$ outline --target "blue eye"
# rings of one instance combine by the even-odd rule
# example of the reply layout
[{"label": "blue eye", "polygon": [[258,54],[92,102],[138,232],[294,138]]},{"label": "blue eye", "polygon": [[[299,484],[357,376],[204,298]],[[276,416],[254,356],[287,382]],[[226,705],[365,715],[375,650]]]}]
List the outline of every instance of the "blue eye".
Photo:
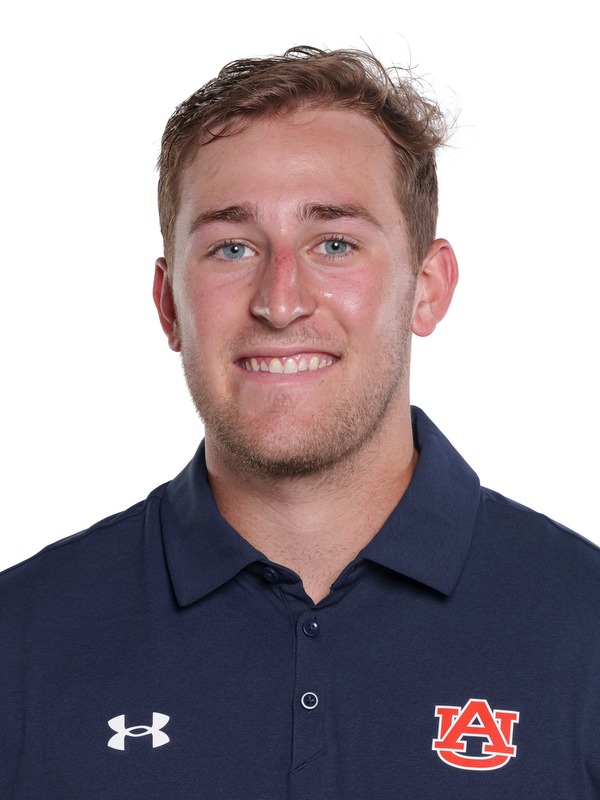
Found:
[{"label": "blue eye", "polygon": [[340,255],[345,253],[349,249],[349,245],[346,241],[335,239],[323,241],[322,243],[326,254],[331,255]]},{"label": "blue eye", "polygon": [[232,260],[238,260],[253,252],[246,245],[239,243],[233,243],[224,245],[220,248],[220,252],[225,259]]},{"label": "blue eye", "polygon": [[353,250],[356,249],[356,245],[352,242],[342,237],[333,236],[330,238],[325,238],[314,248],[313,252],[319,254],[333,257],[344,256],[348,254]]}]

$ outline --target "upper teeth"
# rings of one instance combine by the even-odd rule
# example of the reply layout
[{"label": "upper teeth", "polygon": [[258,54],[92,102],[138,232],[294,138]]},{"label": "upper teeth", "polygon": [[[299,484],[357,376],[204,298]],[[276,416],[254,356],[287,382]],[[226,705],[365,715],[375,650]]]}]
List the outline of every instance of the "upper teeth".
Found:
[{"label": "upper teeth", "polygon": [[261,358],[260,361],[255,357],[248,359],[244,359],[242,363],[245,369],[256,372],[261,371],[272,373],[285,374],[290,374],[307,370],[312,371],[333,365],[333,358],[319,357],[315,355],[310,357],[301,356],[297,361],[294,357],[278,358]]}]

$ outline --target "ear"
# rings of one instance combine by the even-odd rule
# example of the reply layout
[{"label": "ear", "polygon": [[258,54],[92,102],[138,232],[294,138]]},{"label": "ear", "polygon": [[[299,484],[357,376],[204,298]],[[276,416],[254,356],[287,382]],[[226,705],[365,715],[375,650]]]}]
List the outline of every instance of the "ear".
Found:
[{"label": "ear", "polygon": [[167,336],[169,345],[174,352],[179,352],[181,349],[175,305],[173,297],[171,282],[168,274],[167,263],[162,256],[155,261],[155,269],[153,289],[153,298],[163,330]]},{"label": "ear", "polygon": [[429,248],[421,266],[417,281],[415,300],[411,329],[417,336],[427,336],[433,332],[448,310],[458,279],[458,266],[454,252],[449,242],[444,239],[436,239]]}]

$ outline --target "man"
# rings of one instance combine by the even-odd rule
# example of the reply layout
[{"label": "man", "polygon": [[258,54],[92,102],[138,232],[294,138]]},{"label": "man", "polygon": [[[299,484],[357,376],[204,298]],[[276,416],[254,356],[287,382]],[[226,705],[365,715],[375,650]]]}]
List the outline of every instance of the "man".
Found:
[{"label": "man", "polygon": [[367,54],[297,48],[281,57],[234,62],[177,109],[165,130],[160,159],[159,206],[166,253],[156,263],[154,298],[170,347],[180,352],[190,392],[205,425],[205,441],[187,469],[140,504],[50,548],[3,575],[0,581],[2,652],[0,798],[252,798],[256,800],[378,798],[600,798],[600,553],[591,544],[543,517],[479,486],[476,475],[422,412],[409,406],[409,338],[431,334],[449,306],[457,279],[456,259],[447,240],[435,238],[437,199],[434,152],[444,139],[443,121],[436,106],[418,95],[408,78],[392,82],[378,62]]}]

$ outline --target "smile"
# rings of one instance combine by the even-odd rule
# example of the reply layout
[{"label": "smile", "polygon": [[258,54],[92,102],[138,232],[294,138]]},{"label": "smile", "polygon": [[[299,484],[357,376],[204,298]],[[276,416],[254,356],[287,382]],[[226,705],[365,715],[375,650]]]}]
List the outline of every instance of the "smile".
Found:
[{"label": "smile", "polygon": [[248,371],[259,372],[267,372],[273,374],[293,374],[299,372],[310,371],[314,371],[331,366],[338,359],[328,354],[298,354],[290,357],[277,357],[259,356],[241,359],[238,363],[242,368]]}]

